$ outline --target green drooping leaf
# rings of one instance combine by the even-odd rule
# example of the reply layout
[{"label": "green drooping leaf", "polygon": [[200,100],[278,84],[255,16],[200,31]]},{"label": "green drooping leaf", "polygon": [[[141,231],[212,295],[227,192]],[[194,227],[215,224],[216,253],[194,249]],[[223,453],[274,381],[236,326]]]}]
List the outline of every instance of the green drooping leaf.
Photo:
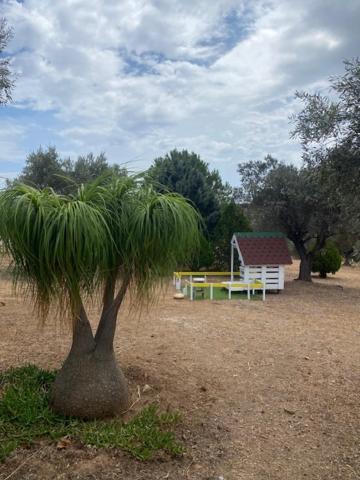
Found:
[{"label": "green drooping leaf", "polygon": [[110,175],[103,177],[90,184],[80,187],[76,195],[58,195],[51,189],[40,190],[21,184],[15,184],[0,193],[0,239],[3,243],[5,253],[9,254],[13,260],[15,282],[25,285],[29,294],[33,297],[42,317],[46,317],[52,304],[61,305],[62,315],[66,310],[72,320],[76,319],[84,296],[93,295],[109,277],[115,274],[120,279],[127,278],[133,291],[141,302],[147,301],[152,287],[193,255],[199,243],[199,216],[191,205],[180,195],[157,192],[140,178]]}]

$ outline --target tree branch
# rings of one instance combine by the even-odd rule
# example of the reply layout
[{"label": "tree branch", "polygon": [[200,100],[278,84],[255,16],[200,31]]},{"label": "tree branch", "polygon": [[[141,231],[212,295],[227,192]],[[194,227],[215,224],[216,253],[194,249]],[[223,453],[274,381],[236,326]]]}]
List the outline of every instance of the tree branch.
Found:
[{"label": "tree branch", "polygon": [[117,308],[117,312],[118,311],[125,296],[128,286],[130,282],[130,277],[126,275],[119,290],[114,300],[115,307]]},{"label": "tree branch", "polygon": [[[95,337],[96,347],[96,351],[109,352],[113,352],[113,343],[116,327],[118,312],[126,293],[130,281],[130,277],[126,276],[123,280],[120,288],[118,292],[106,309],[104,303],[103,313],[100,320]],[[115,284],[114,286],[113,295],[115,291]],[[110,297],[106,299],[109,300]]]},{"label": "tree branch", "polygon": [[117,272],[115,270],[110,277],[106,280],[103,297],[103,307],[102,311],[101,318],[106,315],[106,313],[110,310],[114,300],[116,281]]},{"label": "tree branch", "polygon": [[92,351],[95,347],[95,342],[90,323],[88,318],[84,307],[81,302],[81,305],[78,317],[73,324],[73,338],[71,350],[74,353],[82,353]]}]

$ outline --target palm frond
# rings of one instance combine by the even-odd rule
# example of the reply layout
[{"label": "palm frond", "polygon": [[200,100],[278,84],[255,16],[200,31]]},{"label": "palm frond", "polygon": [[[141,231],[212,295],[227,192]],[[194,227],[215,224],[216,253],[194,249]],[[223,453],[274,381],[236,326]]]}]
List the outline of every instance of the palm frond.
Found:
[{"label": "palm frond", "polygon": [[110,241],[111,233],[100,211],[89,203],[57,195],[50,189],[39,191],[31,187],[19,184],[0,193],[0,238],[3,242],[5,250],[12,258],[14,266],[14,281],[27,284],[29,293],[34,297],[35,302],[43,316],[47,314],[50,304],[55,300],[64,304],[64,308],[69,309],[73,315],[77,312],[82,292],[92,293],[98,284],[98,270],[106,267],[108,262],[107,253],[110,249],[106,246]]},{"label": "palm frond", "polygon": [[57,194],[51,189],[40,190],[21,184],[14,185],[0,193],[0,236],[5,252],[11,256],[14,264],[14,280],[28,286],[28,290],[43,317],[47,316],[51,303],[57,303],[75,319],[79,310],[82,296],[94,294],[104,283],[110,275],[127,276],[133,291],[142,302],[148,301],[152,287],[168,275],[179,265],[187,261],[199,246],[199,231],[200,219],[194,208],[180,195],[168,193],[162,194],[158,193],[138,176],[128,177],[105,176],[88,185],[80,186],[76,194],[67,196]]}]

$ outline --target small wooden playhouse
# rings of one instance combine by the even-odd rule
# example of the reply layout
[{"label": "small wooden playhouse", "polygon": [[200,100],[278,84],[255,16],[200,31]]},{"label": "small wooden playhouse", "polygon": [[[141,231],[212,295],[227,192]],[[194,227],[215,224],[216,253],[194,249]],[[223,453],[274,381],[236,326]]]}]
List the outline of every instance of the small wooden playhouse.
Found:
[{"label": "small wooden playhouse", "polygon": [[231,279],[233,282],[234,273],[240,273],[240,279],[246,283],[250,283],[255,280],[259,280],[265,284],[267,290],[284,290],[285,265],[292,264],[292,260],[288,248],[285,236],[281,233],[277,232],[241,232],[234,234],[231,240]]}]

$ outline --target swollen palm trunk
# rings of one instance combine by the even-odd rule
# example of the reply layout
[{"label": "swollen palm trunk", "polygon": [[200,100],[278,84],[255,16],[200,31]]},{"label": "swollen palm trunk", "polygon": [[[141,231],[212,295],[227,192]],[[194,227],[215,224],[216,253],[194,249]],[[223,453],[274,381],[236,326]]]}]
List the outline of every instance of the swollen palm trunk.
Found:
[{"label": "swollen palm trunk", "polygon": [[117,365],[114,355],[98,355],[96,351],[77,355],[70,353],[58,375],[54,383],[51,394],[51,404],[53,409],[62,415],[79,417],[87,419],[108,417],[124,413],[129,404],[129,397],[127,385],[124,375]]},{"label": "swollen palm trunk", "polygon": [[91,327],[83,310],[79,319],[76,323],[73,332],[73,343],[69,354],[55,380],[51,393],[50,400],[53,410],[63,415],[89,419],[109,417],[124,413],[129,404],[129,394],[126,379],[117,364],[112,346],[112,341],[109,345],[106,338],[101,338],[97,341],[92,334]]}]

